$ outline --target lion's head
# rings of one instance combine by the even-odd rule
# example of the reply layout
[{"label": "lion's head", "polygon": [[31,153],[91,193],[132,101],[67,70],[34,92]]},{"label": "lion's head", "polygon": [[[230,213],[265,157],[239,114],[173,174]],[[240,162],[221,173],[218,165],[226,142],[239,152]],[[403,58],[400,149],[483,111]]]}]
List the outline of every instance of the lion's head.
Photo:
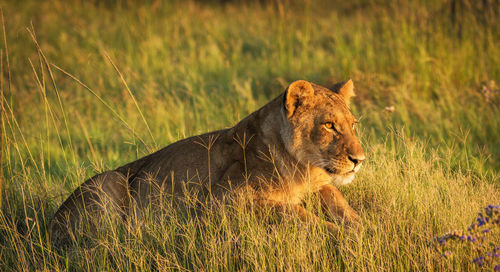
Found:
[{"label": "lion's head", "polygon": [[360,168],[365,156],[359,140],[355,132],[356,121],[349,108],[349,101],[354,94],[352,80],[338,84],[331,90],[303,80],[298,80],[289,85],[285,93],[283,103],[283,115],[288,125],[283,128],[281,134],[289,153],[302,163],[306,163],[313,167],[322,168],[332,179],[337,185],[351,183],[355,174]]}]

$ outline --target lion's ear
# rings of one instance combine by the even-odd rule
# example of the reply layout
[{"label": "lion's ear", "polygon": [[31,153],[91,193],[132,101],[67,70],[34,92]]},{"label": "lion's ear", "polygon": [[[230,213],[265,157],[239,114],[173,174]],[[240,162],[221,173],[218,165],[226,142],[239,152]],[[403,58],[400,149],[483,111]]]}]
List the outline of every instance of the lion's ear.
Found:
[{"label": "lion's ear", "polygon": [[339,89],[338,94],[344,98],[346,104],[348,105],[350,104],[350,100],[354,95],[355,97],[354,86],[353,82],[350,78],[349,80],[342,84],[342,85]]},{"label": "lion's ear", "polygon": [[288,117],[291,117],[299,106],[308,103],[306,102],[314,96],[314,89],[310,83],[304,80],[299,80],[290,84],[287,89],[285,93],[284,105],[288,113]]}]

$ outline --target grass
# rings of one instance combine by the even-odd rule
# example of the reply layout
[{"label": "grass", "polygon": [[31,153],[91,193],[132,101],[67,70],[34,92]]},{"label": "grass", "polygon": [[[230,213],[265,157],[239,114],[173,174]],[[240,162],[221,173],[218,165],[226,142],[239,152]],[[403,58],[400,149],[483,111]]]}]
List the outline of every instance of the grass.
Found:
[{"label": "grass", "polygon": [[[412,2],[359,1],[332,3],[328,1],[276,1],[247,3],[210,1],[134,2],[55,1],[47,2],[0,1],[5,21],[0,56],[2,61],[1,88],[4,94],[0,231],[0,270],[202,270],[344,270],[353,271],[468,270],[476,268],[471,259],[479,253],[459,247],[451,258],[442,258],[431,243],[432,238],[450,230],[467,228],[484,206],[500,203],[500,94],[486,100],[480,90],[490,79],[500,83],[499,8],[493,3],[484,7],[474,1]],[[78,248],[65,252],[54,250],[47,241],[46,226],[59,205],[82,181],[96,173],[122,165],[187,136],[231,126],[281,92],[292,80],[303,79],[326,85],[348,78],[353,78],[357,91],[353,111],[360,121],[359,131],[368,159],[353,184],[340,188],[363,219],[363,227],[356,233],[346,232],[338,237],[329,236],[323,226],[302,224],[294,218],[277,219],[260,217],[231,206],[209,210],[202,223],[179,215],[165,205],[164,216],[149,218],[144,224],[129,228],[112,223],[93,248]],[[317,210],[317,201],[312,197],[308,207]],[[490,235],[493,242],[500,236],[497,232]]]}]

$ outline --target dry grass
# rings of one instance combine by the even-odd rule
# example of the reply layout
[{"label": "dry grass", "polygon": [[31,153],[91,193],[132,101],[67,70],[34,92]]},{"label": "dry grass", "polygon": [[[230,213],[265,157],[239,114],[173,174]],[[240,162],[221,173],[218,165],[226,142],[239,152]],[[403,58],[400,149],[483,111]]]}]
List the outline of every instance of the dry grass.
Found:
[{"label": "dry grass", "polygon": [[[483,84],[491,80],[500,82],[499,15],[498,6],[482,7],[472,1],[373,4],[362,0],[349,3],[274,1],[264,4],[181,2],[136,4],[132,2],[102,3],[60,1],[19,3],[13,1],[0,3],[5,19],[5,38],[2,43],[2,90],[4,94],[2,161],[3,179],[0,225],[0,270],[259,270],[344,270],[355,271],[468,270],[476,268],[471,259],[479,254],[472,249],[457,247],[452,258],[442,258],[431,243],[432,238],[449,230],[466,228],[481,209],[489,204],[499,204],[500,130],[499,95],[492,86],[484,92]],[[323,226],[302,224],[295,218],[260,217],[238,207],[225,206],[212,209],[201,219],[183,216],[165,205],[161,216],[150,217],[141,224],[125,226],[111,222],[94,243],[95,247],[77,247],[68,251],[54,251],[47,242],[46,224],[65,197],[84,180],[95,173],[114,168],[187,136],[230,126],[274,97],[292,80],[303,79],[325,84],[352,77],[357,88],[354,111],[361,121],[359,130],[368,159],[354,183],[341,189],[364,220],[359,232],[346,232],[338,237],[329,236]],[[312,196],[307,207],[317,211],[317,202]],[[489,236],[492,241],[499,241],[498,231]],[[453,14],[450,3],[458,3]]]}]

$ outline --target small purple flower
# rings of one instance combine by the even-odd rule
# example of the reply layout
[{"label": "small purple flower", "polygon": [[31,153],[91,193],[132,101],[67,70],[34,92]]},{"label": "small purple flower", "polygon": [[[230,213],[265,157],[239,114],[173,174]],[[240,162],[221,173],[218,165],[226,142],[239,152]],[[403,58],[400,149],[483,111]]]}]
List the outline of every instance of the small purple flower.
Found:
[{"label": "small purple flower", "polygon": [[482,256],[479,257],[473,260],[473,263],[475,263],[479,266],[481,267],[484,263],[484,257]]},{"label": "small purple flower", "polygon": [[484,242],[491,238],[490,233],[494,232],[500,223],[500,205],[488,205],[483,212],[479,212],[473,223],[467,228],[467,233],[461,230],[456,230],[449,232],[442,236],[433,238],[434,242],[438,242],[439,246],[442,246],[441,257],[445,258],[450,256],[454,253],[448,250],[444,251],[446,244],[450,239],[453,240],[468,241],[466,244],[479,252],[482,252],[486,255],[479,256],[473,260],[473,263],[480,267],[486,265],[490,270],[494,265],[494,271],[500,272],[500,264],[497,263],[498,258],[500,258],[500,246],[490,247],[492,243],[485,244]]},{"label": "small purple flower", "polygon": [[478,256],[480,257],[475,258],[472,262],[476,264],[480,267],[483,266],[484,262],[484,257],[482,256]]},{"label": "small purple flower", "polygon": [[467,237],[467,241],[474,242],[477,240],[476,238],[471,235],[468,235]]},{"label": "small purple flower", "polygon": [[474,259],[473,261],[474,263],[484,260],[484,257],[482,256],[479,257]]},{"label": "small purple flower", "polygon": [[491,258],[498,258],[500,255],[500,254],[494,252],[490,252],[489,254],[488,252],[488,257]]}]

